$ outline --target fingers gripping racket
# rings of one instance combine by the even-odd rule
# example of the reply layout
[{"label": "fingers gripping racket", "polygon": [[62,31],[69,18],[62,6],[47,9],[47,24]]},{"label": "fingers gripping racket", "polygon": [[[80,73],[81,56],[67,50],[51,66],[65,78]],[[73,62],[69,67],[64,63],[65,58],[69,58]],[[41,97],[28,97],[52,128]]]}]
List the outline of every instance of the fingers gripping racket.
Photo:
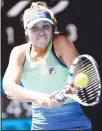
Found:
[{"label": "fingers gripping racket", "polygon": [[64,89],[55,95],[55,99],[59,101],[65,98],[69,98],[68,97],[73,99],[79,103],[85,106],[92,106],[96,105],[99,101],[100,97],[101,89],[100,75],[99,74],[97,62],[95,60],[92,56],[86,54],[84,55],[80,55],[76,58],[74,60],[69,70],[67,81],[66,85],[65,85]]}]

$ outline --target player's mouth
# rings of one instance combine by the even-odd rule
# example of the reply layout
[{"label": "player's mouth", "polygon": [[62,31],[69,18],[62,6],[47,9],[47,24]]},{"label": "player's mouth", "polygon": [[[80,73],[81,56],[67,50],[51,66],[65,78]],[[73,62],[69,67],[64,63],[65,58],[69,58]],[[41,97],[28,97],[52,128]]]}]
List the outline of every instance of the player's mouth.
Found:
[{"label": "player's mouth", "polygon": [[44,36],[39,36],[41,37],[37,37],[37,40],[44,40],[48,37]]}]

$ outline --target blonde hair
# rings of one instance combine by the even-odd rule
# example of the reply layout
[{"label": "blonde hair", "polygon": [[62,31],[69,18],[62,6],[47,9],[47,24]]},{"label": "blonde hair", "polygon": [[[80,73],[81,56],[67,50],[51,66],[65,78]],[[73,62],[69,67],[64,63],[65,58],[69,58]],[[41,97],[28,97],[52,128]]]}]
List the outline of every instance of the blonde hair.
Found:
[{"label": "blonde hair", "polygon": [[52,21],[55,25],[57,22],[57,21],[54,15],[54,14],[47,6],[44,2],[32,2],[30,7],[25,10],[23,14],[22,19],[22,20],[24,24],[25,17],[29,12],[33,10],[33,11],[37,12],[38,11],[48,11],[50,14],[52,18]]}]

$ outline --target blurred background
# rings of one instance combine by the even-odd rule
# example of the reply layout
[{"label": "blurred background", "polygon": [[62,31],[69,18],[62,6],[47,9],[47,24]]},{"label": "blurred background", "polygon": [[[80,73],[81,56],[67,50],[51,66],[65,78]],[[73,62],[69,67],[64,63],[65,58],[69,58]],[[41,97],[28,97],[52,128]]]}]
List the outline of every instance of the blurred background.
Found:
[{"label": "blurred background", "polygon": [[[101,77],[102,79],[102,25],[102,21],[101,0],[48,0],[43,0],[52,10],[54,12],[58,22],[57,23],[57,27],[58,31],[63,32],[68,38],[72,40],[80,54],[87,54],[91,55],[95,58],[98,63]],[[2,117],[1,122],[2,130],[29,130],[31,125],[31,103],[20,102],[15,100],[11,100],[7,98],[4,92],[2,85],[2,79],[8,64],[9,58],[10,53],[13,47],[21,44],[25,43],[25,38],[23,26],[20,20],[22,15],[23,11],[30,6],[31,2],[35,1],[39,1],[37,0],[1,0],[1,54],[1,103]],[[95,130],[96,129],[101,129],[102,127],[102,99],[101,97],[101,102],[97,105],[93,107],[82,107],[83,110],[86,115],[92,120],[92,124]]]}]

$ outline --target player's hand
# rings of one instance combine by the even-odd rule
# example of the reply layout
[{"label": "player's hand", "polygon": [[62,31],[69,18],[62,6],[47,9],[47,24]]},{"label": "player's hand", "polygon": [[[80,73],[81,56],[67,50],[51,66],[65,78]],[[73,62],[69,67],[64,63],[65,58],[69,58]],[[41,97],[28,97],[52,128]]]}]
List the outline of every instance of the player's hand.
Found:
[{"label": "player's hand", "polygon": [[[55,99],[55,95],[59,93],[59,91],[54,91],[50,96],[51,99]],[[59,106],[63,104],[64,103],[66,99],[61,99],[63,100],[57,101],[59,104]]]},{"label": "player's hand", "polygon": [[57,93],[55,92],[50,95],[41,93],[40,92],[39,97],[36,101],[41,107],[46,108],[54,108],[62,105],[64,101],[61,101],[59,102],[54,99],[54,93]]}]

